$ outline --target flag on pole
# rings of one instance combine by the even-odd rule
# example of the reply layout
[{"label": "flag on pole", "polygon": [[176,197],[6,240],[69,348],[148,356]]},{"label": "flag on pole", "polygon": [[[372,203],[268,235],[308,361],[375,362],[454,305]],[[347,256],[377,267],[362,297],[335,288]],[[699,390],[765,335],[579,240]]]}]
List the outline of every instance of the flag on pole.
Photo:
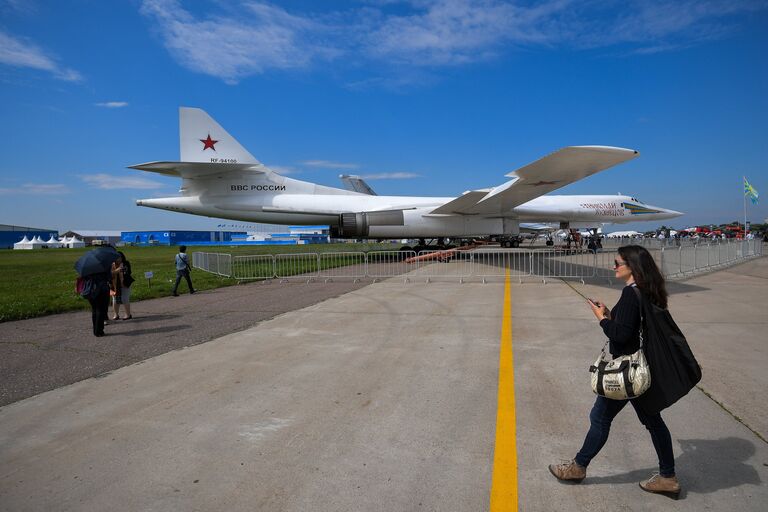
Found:
[{"label": "flag on pole", "polygon": [[745,196],[749,197],[753,204],[757,204],[758,202],[759,194],[755,188],[747,181],[746,177],[744,177],[744,192]]}]

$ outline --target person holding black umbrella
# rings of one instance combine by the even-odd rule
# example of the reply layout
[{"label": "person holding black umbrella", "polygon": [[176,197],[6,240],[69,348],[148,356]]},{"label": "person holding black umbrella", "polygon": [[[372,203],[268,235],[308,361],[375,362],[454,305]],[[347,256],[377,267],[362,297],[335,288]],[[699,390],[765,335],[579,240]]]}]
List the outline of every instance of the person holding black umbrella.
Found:
[{"label": "person holding black umbrella", "polygon": [[112,276],[111,272],[112,264],[119,256],[113,246],[105,245],[92,250],[86,253],[78,259],[74,266],[75,270],[85,280],[81,295],[89,301],[92,311],[93,334],[97,337],[105,336],[104,326],[107,319],[110,297],[110,284]]}]

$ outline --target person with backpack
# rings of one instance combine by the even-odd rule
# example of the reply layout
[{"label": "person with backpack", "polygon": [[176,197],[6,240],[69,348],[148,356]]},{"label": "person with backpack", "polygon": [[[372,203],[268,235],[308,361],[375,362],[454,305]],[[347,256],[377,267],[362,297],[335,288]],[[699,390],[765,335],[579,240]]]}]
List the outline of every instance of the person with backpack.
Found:
[{"label": "person with backpack", "polygon": [[[614,263],[615,276],[626,283],[618,302],[611,311],[599,301],[588,299],[590,306],[609,342],[610,352],[614,358],[635,353],[640,348],[641,308],[645,304],[652,305],[666,311],[668,297],[664,279],[650,253],[643,246],[632,245],[619,248]],[[605,444],[608,438],[612,421],[627,404],[631,403],[640,421],[648,430],[659,461],[659,472],[638,485],[647,492],[662,494],[677,499],[681,490],[676,474],[671,434],[660,414],[658,406],[648,413],[649,407],[643,404],[644,395],[630,400],[615,400],[598,395],[590,415],[590,427],[582,447],[573,459],[560,464],[549,465],[549,470],[560,481],[580,482],[586,477],[587,467]],[[661,384],[654,381],[652,364],[651,386]],[[641,292],[636,294],[635,287]],[[647,337],[650,332],[644,331]]]},{"label": "person with backpack", "polygon": [[179,252],[175,257],[176,279],[172,293],[173,296],[178,296],[178,287],[182,277],[186,279],[190,294],[195,294],[190,275],[191,269],[186,251],[186,246],[183,245],[179,247]]}]

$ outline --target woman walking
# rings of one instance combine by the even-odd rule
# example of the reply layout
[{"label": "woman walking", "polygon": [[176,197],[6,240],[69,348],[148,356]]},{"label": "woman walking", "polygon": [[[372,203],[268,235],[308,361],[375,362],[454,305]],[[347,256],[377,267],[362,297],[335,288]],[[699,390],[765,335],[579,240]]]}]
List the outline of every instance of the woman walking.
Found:
[{"label": "woman walking", "polygon": [[[635,286],[646,299],[657,306],[667,309],[667,294],[663,277],[652,257],[645,248],[635,245],[620,247],[614,263],[615,277],[624,281],[626,285],[617,304],[609,311],[605,305],[598,301],[589,301],[590,306],[601,327],[609,340],[609,350],[613,357],[632,354],[640,348],[639,332],[641,325],[640,302],[634,288]],[[635,400],[614,400],[598,395],[590,415],[590,427],[582,447],[573,460],[560,464],[549,466],[550,472],[560,480],[578,482],[585,478],[587,467],[607,441],[612,421],[630,401],[640,421],[648,430],[659,461],[659,473],[640,483],[640,487],[645,491],[667,495],[676,499],[681,491],[675,472],[673,449],[670,432],[659,413],[651,415],[645,413]]]},{"label": "woman walking", "polygon": [[132,318],[130,306],[130,302],[131,286],[134,281],[131,271],[131,265],[123,253],[118,251],[119,258],[112,264],[112,289],[115,293],[113,297],[113,310],[114,314],[111,320],[116,320],[120,319],[120,306],[122,305],[125,309],[124,321]]}]

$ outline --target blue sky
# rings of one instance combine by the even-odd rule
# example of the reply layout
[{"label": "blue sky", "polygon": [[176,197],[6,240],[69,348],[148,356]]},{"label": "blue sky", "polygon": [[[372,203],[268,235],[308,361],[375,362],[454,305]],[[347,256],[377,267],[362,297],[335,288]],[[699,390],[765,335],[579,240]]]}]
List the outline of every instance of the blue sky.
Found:
[{"label": "blue sky", "polygon": [[[687,212],[674,226],[724,222],[743,218],[742,174],[766,197],[756,206],[748,205],[748,217],[755,223],[768,217],[768,179],[764,154],[768,146],[768,1],[495,1],[290,1],[60,0],[0,0],[0,137],[5,142],[0,167],[0,223],[59,229],[209,229],[225,221],[136,207],[134,199],[175,195],[179,181],[125,168],[146,161],[178,159],[178,106],[196,106],[206,110],[262,162],[294,178],[340,187],[338,173],[361,174],[379,194],[450,196],[503,183],[505,174],[563,146],[597,144],[639,149],[640,158],[557,191],[574,194],[629,194],[656,205]],[[656,227],[641,222],[629,228]]]}]

